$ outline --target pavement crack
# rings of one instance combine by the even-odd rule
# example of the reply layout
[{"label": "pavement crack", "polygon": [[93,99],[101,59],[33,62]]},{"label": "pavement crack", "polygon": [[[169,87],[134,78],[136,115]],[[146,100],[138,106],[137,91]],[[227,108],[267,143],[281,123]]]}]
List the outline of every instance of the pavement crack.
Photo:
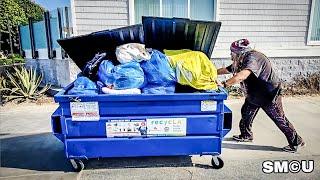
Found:
[{"label": "pavement crack", "polygon": [[188,180],[192,180],[193,178],[193,172],[187,169],[182,168],[184,169],[183,170],[187,171],[190,175],[190,179]]}]

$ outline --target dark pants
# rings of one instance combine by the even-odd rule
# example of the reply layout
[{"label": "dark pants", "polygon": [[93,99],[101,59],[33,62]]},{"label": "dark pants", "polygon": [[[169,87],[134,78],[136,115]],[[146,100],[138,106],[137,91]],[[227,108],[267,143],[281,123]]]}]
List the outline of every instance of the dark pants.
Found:
[{"label": "dark pants", "polygon": [[289,122],[284,113],[282,105],[282,99],[280,95],[279,97],[277,97],[276,101],[264,106],[259,106],[252,104],[246,100],[241,109],[241,112],[242,118],[239,125],[241,134],[242,137],[249,138],[253,138],[252,128],[252,124],[255,117],[259,109],[262,108],[266,114],[270,117],[280,130],[283,132],[287,139],[290,145],[295,146],[301,143],[302,139],[297,133],[292,124]]}]

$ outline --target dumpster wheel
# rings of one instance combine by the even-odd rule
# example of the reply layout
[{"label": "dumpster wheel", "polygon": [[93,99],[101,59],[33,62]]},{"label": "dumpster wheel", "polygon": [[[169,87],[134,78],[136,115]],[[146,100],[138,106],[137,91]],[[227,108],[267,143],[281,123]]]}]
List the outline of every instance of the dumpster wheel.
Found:
[{"label": "dumpster wheel", "polygon": [[76,172],[79,172],[84,169],[85,166],[82,160],[78,159],[70,159],[70,162],[72,166]]},{"label": "dumpster wheel", "polygon": [[214,169],[220,169],[224,166],[224,162],[223,161],[219,156],[213,156],[211,160],[211,164]]}]

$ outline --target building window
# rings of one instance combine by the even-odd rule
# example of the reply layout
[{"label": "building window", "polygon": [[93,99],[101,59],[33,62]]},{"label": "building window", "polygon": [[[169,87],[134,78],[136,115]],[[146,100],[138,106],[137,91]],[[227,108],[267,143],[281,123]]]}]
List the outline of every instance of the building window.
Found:
[{"label": "building window", "polygon": [[312,2],[310,18],[308,34],[308,39],[307,44],[310,45],[320,45],[320,1],[318,0],[313,0]]},{"label": "building window", "polygon": [[215,0],[134,0],[134,16],[135,24],[141,23],[141,16],[150,16],[171,17],[188,18],[196,20],[200,20],[213,21],[215,17]]}]

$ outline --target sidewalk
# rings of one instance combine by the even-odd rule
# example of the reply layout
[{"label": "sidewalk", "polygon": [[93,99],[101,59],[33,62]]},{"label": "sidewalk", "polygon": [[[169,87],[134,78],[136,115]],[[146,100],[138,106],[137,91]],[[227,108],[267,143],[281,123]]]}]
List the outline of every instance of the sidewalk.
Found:
[{"label": "sidewalk", "polygon": [[[56,139],[51,133],[50,117],[52,112],[57,108],[57,104],[0,107],[0,140],[1,158],[0,179],[140,179],[222,179],[253,179],[288,179],[292,178],[299,179],[316,179],[320,177],[320,138],[319,134],[320,128],[320,96],[315,97],[294,97],[284,98],[284,108],[288,118],[293,124],[299,133],[307,143],[307,147],[295,154],[283,152],[279,149],[287,144],[286,139],[262,110],[258,114],[253,125],[254,138],[254,143],[239,143],[231,141],[231,135],[239,133],[238,126],[240,118],[240,109],[244,99],[227,100],[226,104],[230,107],[233,113],[233,128],[223,143],[222,157],[225,164],[224,168],[219,170],[209,169],[211,156],[175,157],[120,158],[103,159],[99,160],[90,160],[87,165],[85,170],[80,173],[74,173],[69,163],[65,158],[63,151],[63,144]],[[309,174],[303,173],[291,174],[274,174],[266,175],[262,173],[261,168],[262,161],[284,159],[291,160],[315,160],[315,168],[313,172]]]}]

